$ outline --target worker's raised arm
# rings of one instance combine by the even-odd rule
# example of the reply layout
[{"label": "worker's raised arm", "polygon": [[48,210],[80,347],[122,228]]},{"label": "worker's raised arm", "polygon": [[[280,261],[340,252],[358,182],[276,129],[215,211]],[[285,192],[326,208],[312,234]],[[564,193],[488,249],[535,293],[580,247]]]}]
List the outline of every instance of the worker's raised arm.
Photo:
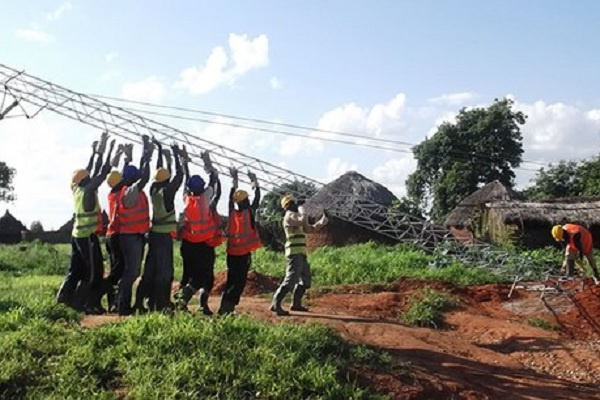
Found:
[{"label": "worker's raised arm", "polygon": [[[213,194],[210,200],[209,207],[214,210],[216,210],[219,201],[221,196],[221,185],[219,177],[217,171],[213,170],[210,175],[210,179],[209,184],[213,189]],[[233,193],[229,196],[232,197]]]},{"label": "worker's raised arm", "polygon": [[172,147],[172,153],[175,159],[175,163],[176,173],[172,180],[168,183],[165,189],[166,194],[164,195],[172,202],[183,181],[184,174],[180,159],[180,152],[175,143]]}]

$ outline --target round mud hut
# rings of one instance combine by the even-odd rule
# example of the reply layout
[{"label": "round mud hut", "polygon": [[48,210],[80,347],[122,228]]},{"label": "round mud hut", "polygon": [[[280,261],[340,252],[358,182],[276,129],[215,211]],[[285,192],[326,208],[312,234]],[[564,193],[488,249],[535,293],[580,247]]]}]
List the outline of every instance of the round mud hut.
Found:
[{"label": "round mud hut", "polygon": [[22,232],[27,231],[27,228],[18,220],[17,220],[7,209],[5,213],[0,219],[0,243],[5,244],[14,244],[19,243],[22,239]]},{"label": "round mud hut", "polygon": [[346,221],[355,219],[357,215],[364,214],[364,210],[375,203],[384,206],[389,207],[397,200],[396,196],[381,184],[377,183],[354,171],[349,171],[325,186],[307,200],[304,206],[311,223],[315,222],[322,216],[324,209],[328,214],[329,224],[317,233],[307,234],[307,245],[309,252],[321,246],[341,246],[372,241],[384,243],[395,243],[394,239]]}]

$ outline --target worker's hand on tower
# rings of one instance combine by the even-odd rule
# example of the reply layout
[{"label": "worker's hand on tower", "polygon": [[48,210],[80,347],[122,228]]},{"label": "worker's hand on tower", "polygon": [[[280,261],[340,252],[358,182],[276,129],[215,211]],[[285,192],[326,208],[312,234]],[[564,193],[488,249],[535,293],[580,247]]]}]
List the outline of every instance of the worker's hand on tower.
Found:
[{"label": "worker's hand on tower", "polygon": [[92,145],[93,153],[96,154],[97,152],[98,145],[98,141],[93,141]]},{"label": "worker's hand on tower", "polygon": [[234,167],[230,167],[229,170],[229,172],[232,178],[232,184],[234,188],[237,188],[238,186],[238,172],[236,168]]},{"label": "worker's hand on tower", "polygon": [[181,150],[178,149],[178,154],[179,152],[180,157],[182,157],[185,162],[189,162],[190,160],[189,153],[188,155],[187,149],[185,145],[184,144]]},{"label": "worker's hand on tower", "polygon": [[112,152],[114,149],[116,143],[116,139],[113,139],[110,144],[109,147],[109,153],[113,153]]},{"label": "worker's hand on tower", "polygon": [[168,149],[162,149],[161,152],[162,154],[165,158],[167,165],[170,166],[172,162],[171,151]]},{"label": "worker's hand on tower", "polygon": [[153,135],[151,139],[152,142],[158,149],[162,149],[162,146],[160,142],[159,142]]},{"label": "worker's hand on tower", "polygon": [[133,144],[129,143],[123,146],[125,155],[126,155],[125,162],[128,163],[132,162],[133,158],[132,156],[133,154]]},{"label": "worker's hand on tower", "polygon": [[108,131],[107,133],[106,131],[102,133],[100,141],[98,145],[97,151],[99,154],[103,154],[105,152],[107,143],[108,141]]},{"label": "worker's hand on tower", "polygon": [[210,153],[207,151],[202,151],[200,155],[201,159],[203,160],[205,172],[210,174],[215,169],[210,158]]},{"label": "worker's hand on tower", "polygon": [[116,152],[111,161],[111,166],[115,168],[118,168],[121,156],[124,152],[124,146],[123,144],[119,144],[117,148]]},{"label": "worker's hand on tower", "polygon": [[251,186],[254,190],[255,189],[258,187],[258,180],[256,174],[252,173],[249,169],[247,174],[251,182]]}]

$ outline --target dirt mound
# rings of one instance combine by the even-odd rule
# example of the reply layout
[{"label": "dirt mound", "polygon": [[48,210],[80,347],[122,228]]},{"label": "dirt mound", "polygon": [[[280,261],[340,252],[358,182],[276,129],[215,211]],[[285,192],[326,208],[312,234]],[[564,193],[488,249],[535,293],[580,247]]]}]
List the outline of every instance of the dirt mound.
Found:
[{"label": "dirt mound", "polygon": [[[270,276],[261,274],[254,271],[250,271],[247,276],[247,282],[242,296],[253,296],[261,294],[274,292],[280,284],[280,278]],[[218,295],[222,293],[225,287],[227,279],[227,271],[220,271],[215,276],[215,280],[214,287],[212,291],[212,294]]]},{"label": "dirt mound", "polygon": [[561,331],[568,337],[572,339],[583,339],[600,338],[600,285],[595,285],[591,279],[585,281],[585,287],[583,291],[568,295],[573,305],[570,311],[563,314],[556,314],[556,319],[561,328]]}]

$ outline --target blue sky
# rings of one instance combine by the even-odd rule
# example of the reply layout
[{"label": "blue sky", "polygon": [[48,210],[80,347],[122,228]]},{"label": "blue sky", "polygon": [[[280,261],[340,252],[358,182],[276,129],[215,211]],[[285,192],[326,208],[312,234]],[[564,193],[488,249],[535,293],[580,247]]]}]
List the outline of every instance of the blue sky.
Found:
[{"label": "blue sky", "polygon": [[[442,121],[451,119],[462,106],[488,105],[495,97],[512,96],[518,107],[531,117],[523,128],[526,159],[546,162],[566,158],[582,158],[596,154],[600,140],[600,119],[599,28],[600,3],[593,1],[338,1],[230,1],[52,1],[18,2],[2,0],[0,19],[0,62],[81,92],[94,93],[349,132],[418,143]],[[100,132],[44,112],[33,120],[12,119],[0,122],[0,158],[17,168],[16,190],[19,199],[8,207],[27,224],[36,219],[55,229],[70,217],[71,201],[68,185],[71,171],[87,162],[89,144]],[[405,177],[415,168],[410,155],[244,131],[212,125],[168,121],[174,125],[325,182],[352,168],[388,186],[399,196],[403,194]],[[519,171],[519,186],[528,184],[532,172]]]}]

